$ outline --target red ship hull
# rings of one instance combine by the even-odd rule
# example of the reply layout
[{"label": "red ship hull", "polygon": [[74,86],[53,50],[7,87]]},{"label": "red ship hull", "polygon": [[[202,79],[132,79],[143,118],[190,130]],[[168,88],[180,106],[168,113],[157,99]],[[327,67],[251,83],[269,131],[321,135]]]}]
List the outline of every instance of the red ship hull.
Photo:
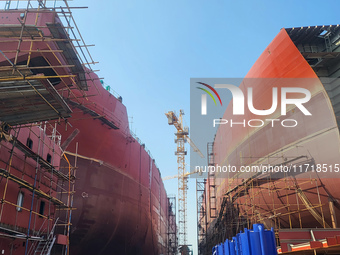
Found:
[{"label": "red ship hull", "polygon": [[[277,232],[283,228],[336,228],[336,218],[340,218],[340,208],[339,171],[334,172],[334,167],[339,166],[340,149],[339,130],[334,110],[328,93],[311,66],[301,54],[285,29],[282,29],[261,55],[249,72],[240,87],[246,95],[247,87],[253,87],[254,109],[269,109],[272,104],[272,87],[290,87],[294,86],[308,89],[311,93],[311,99],[303,105],[311,112],[312,116],[307,116],[294,106],[287,109],[287,115],[282,115],[278,110],[268,116],[261,116],[255,115],[248,111],[244,116],[236,116],[232,114],[232,101],[224,114],[223,119],[231,119],[235,122],[241,123],[252,119],[263,120],[266,124],[260,127],[247,127],[221,125],[217,131],[213,146],[214,164],[221,166],[254,166],[271,165],[296,166],[298,173],[304,164],[315,167],[315,171],[306,173],[306,168],[302,168],[302,173],[292,174],[282,174],[278,177],[273,174],[265,174],[259,175],[244,173],[215,174],[217,213],[212,216],[209,201],[209,181],[206,186],[207,208],[208,215],[207,226],[210,238],[217,236],[222,239],[215,242],[220,242],[230,238],[244,228],[251,228],[251,223],[263,223],[266,228],[274,227]],[[264,119],[273,119],[281,121],[285,119],[294,119],[299,124],[295,127],[284,127],[280,124],[273,126]],[[222,236],[216,232],[219,227],[220,222],[225,220],[227,232]],[[327,164],[327,173],[316,171],[316,166]],[[303,38],[303,33],[299,38]]]},{"label": "red ship hull", "polygon": [[[149,152],[141,142],[130,133],[127,112],[121,98],[117,98],[103,88],[97,76],[77,59],[75,48],[71,42],[77,40],[68,38],[68,29],[64,28],[55,10],[39,9],[27,10],[17,10],[1,12],[3,23],[0,28],[0,48],[3,53],[0,57],[0,63],[3,79],[12,91],[8,92],[11,97],[1,94],[3,100],[1,116],[1,130],[0,165],[3,181],[0,185],[0,194],[8,204],[2,206],[0,218],[1,225],[7,229],[0,229],[0,244],[6,254],[30,254],[39,247],[38,241],[45,242],[52,231],[52,227],[60,216],[56,229],[60,234],[56,236],[55,245],[50,247],[55,254],[64,254],[69,251],[72,255],[83,254],[164,254],[176,244],[176,240],[170,240],[169,229],[176,233],[176,222],[168,219],[174,215],[163,184],[159,170]],[[40,136],[29,136],[31,122],[47,121],[59,131],[57,136],[55,132],[47,138],[44,130]],[[20,149],[14,144],[7,141],[6,123],[10,123],[10,132],[20,143]],[[24,201],[19,194],[22,180],[27,182]],[[42,130],[43,124],[33,124],[33,130]],[[29,147],[28,136],[33,141],[33,152]],[[48,211],[41,205],[41,201],[49,205]],[[24,208],[22,213],[17,208],[17,203]],[[16,231],[27,234],[19,238]],[[22,129],[20,137],[14,133]],[[48,229],[37,231],[46,225]],[[47,145],[36,148],[39,143]],[[13,63],[19,67],[13,69]],[[50,177],[49,171],[54,172]],[[22,124],[28,125],[20,128]]]},{"label": "red ship hull", "polygon": [[76,193],[73,206],[77,209],[72,214],[71,250],[73,254],[117,254],[161,254],[166,252],[167,233],[167,214],[169,209],[166,192],[158,169],[154,161],[146,151],[143,145],[139,143],[131,135],[129,131],[125,106],[102,87],[98,87],[101,96],[93,96],[86,109],[97,109],[99,114],[109,113],[105,116],[108,120],[111,113],[115,118],[111,121],[117,121],[118,130],[105,124],[102,120],[94,118],[82,106],[74,104],[73,115],[69,120],[71,127],[59,129],[66,140],[76,128],[80,133],[75,137],[66,149],[66,153],[77,168],[76,179]]}]

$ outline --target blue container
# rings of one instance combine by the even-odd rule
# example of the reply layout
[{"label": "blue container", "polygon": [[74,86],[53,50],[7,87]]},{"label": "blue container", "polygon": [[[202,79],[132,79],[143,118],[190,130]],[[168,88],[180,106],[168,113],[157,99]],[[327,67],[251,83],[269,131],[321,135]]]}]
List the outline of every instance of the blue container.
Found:
[{"label": "blue container", "polygon": [[227,239],[224,244],[224,254],[227,255],[236,255],[235,244],[235,242],[234,241],[230,241]]},{"label": "blue container", "polygon": [[219,244],[221,245],[217,245],[212,248],[212,254],[215,255],[224,255],[224,244]]},{"label": "blue container", "polygon": [[224,244],[220,244],[219,246],[218,244],[218,250],[217,255],[224,255],[225,254],[224,251]]},{"label": "blue container", "polygon": [[273,228],[270,230],[265,230],[263,224],[254,224],[252,230],[245,229],[243,234],[242,231],[230,240],[227,239],[223,244],[217,245],[213,248],[212,253],[214,255],[277,255],[276,242]]},{"label": "blue container", "polygon": [[277,255],[276,243],[273,229],[269,230],[265,230],[263,224],[253,224],[253,231],[245,229],[244,233],[241,233],[237,235],[239,242],[239,255]]},{"label": "blue container", "polygon": [[241,243],[239,237],[240,234],[236,235],[238,236],[232,238],[234,243],[235,249],[235,255],[239,255],[243,254],[241,252]]},{"label": "blue container", "polygon": [[224,244],[224,254],[229,255],[230,255],[230,249],[229,240],[227,239]]},{"label": "blue container", "polygon": [[230,249],[230,254],[232,255],[236,255],[236,245],[234,241],[229,241]]}]

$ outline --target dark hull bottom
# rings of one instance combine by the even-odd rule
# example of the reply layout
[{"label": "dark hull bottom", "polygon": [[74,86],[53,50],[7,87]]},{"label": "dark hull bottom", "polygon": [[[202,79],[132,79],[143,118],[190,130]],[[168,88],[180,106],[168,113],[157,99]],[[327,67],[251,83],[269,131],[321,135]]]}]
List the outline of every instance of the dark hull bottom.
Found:
[{"label": "dark hull bottom", "polygon": [[73,210],[70,240],[70,251],[72,255],[103,254],[142,254],[155,255],[160,253],[158,246],[158,238],[154,230],[157,223],[152,220],[152,209],[152,198],[149,189],[141,185],[129,177],[115,170],[111,167],[105,164],[100,163],[78,158],[76,176],[77,180],[75,185],[76,189],[73,206],[77,210]]}]

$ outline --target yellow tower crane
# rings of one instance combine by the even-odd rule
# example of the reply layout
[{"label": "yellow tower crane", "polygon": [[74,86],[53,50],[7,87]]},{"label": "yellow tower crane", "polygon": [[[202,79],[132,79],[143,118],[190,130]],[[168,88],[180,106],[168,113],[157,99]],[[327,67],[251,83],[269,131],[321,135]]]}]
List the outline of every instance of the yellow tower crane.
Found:
[{"label": "yellow tower crane", "polygon": [[196,152],[203,158],[205,157],[187,135],[189,135],[189,131],[188,127],[183,127],[183,119],[184,111],[180,109],[180,113],[178,117],[176,115],[173,111],[168,111],[170,112],[164,114],[167,116],[169,125],[174,125],[177,131],[175,134],[176,137],[175,142],[177,145],[177,149],[174,155],[177,155],[178,171],[178,220],[178,234],[179,238],[178,241],[179,247],[187,245],[187,189],[188,176],[189,174],[185,173],[185,157],[187,153],[185,149],[185,142],[188,142],[195,152]]}]

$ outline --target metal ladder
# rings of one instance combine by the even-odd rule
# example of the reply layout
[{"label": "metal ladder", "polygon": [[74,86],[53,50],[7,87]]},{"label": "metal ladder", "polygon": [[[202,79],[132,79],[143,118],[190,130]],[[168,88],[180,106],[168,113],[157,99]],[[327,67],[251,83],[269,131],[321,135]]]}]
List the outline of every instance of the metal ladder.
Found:
[{"label": "metal ladder", "polygon": [[54,236],[54,231],[59,218],[57,218],[53,227],[47,238],[39,242],[35,250],[33,255],[50,255],[52,248],[56,240],[56,236]]},{"label": "metal ladder", "polygon": [[[216,198],[216,194],[215,173],[213,172],[208,171],[208,179],[207,177],[208,182],[209,200],[209,212],[210,218],[217,218]],[[214,157],[214,153],[213,148],[214,144],[213,142],[209,142],[207,145],[208,157],[208,166],[215,166]]]}]

